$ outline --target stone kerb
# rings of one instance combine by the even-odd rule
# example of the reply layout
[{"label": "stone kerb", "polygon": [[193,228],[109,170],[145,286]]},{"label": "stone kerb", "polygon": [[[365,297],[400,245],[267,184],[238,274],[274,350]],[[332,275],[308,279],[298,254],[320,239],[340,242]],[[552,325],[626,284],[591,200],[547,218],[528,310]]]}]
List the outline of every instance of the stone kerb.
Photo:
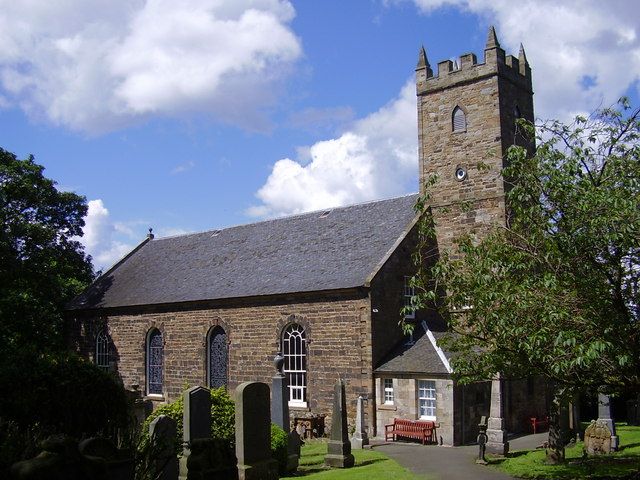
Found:
[{"label": "stone kerb", "polygon": [[238,463],[238,480],[274,480],[278,479],[277,462],[271,458],[270,440],[271,430],[270,401],[270,393],[268,384],[257,382],[243,382],[235,390],[236,416],[236,455]]}]

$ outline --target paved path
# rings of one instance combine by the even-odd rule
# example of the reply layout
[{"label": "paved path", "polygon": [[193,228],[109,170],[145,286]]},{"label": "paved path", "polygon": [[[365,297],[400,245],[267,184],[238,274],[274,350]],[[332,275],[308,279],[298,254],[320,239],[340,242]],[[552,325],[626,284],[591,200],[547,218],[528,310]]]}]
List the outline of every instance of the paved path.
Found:
[{"label": "paved path", "polygon": [[[438,480],[505,480],[513,478],[490,467],[475,464],[478,451],[478,446],[447,447],[427,446],[411,443],[384,443],[373,447],[389,456],[414,473],[429,479]],[[510,447],[511,451],[535,448],[546,440],[548,433],[543,433],[534,435],[528,435],[510,440]]]}]

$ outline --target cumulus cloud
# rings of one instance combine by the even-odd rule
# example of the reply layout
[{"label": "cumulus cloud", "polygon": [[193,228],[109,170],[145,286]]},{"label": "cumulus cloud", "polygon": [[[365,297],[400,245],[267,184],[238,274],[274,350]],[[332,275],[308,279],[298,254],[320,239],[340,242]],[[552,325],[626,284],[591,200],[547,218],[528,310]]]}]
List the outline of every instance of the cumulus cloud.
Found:
[{"label": "cumulus cloud", "polygon": [[255,194],[261,203],[248,209],[249,216],[272,217],[338,206],[392,196],[417,190],[417,141],[415,84],[411,79],[405,85],[396,99],[370,115],[355,122],[352,127],[336,138],[320,141],[306,148],[299,148],[305,158],[301,161],[284,158],[276,162],[266,182]]},{"label": "cumulus cloud", "polygon": [[108,210],[104,205],[102,199],[97,199],[88,201],[88,212],[85,218],[84,236],[80,240],[84,245],[87,253],[92,256],[94,267],[98,270],[104,270],[114,264],[134,248],[135,243],[123,241],[119,238],[122,236],[131,237],[135,234],[132,229],[125,225],[114,222],[111,218]]},{"label": "cumulus cloud", "polygon": [[0,98],[19,106],[30,114],[79,131],[98,133],[123,127],[154,115],[177,117],[192,113],[205,113],[220,121],[256,130],[268,128],[268,120],[263,110],[275,101],[279,85],[301,53],[300,43],[289,27],[295,12],[288,0],[137,0],[113,0],[48,2],[0,0]]},{"label": "cumulus cloud", "polygon": [[600,1],[596,0],[568,0],[561,2],[550,0],[524,0],[516,2],[509,0],[412,0],[426,14],[444,6],[452,6],[475,13],[495,23],[502,47],[517,55],[519,43],[524,42],[528,59],[533,69],[536,115],[543,118],[558,118],[567,122],[577,112],[590,112],[600,106],[608,106],[628,91],[640,77],[640,3],[621,0]]}]

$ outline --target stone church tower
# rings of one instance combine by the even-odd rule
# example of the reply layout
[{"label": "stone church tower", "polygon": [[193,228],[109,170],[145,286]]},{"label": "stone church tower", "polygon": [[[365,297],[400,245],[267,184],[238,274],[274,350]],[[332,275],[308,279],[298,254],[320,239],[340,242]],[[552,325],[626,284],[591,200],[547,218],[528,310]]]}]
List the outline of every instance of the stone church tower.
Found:
[{"label": "stone church tower", "polygon": [[[451,248],[453,239],[464,233],[479,235],[489,226],[505,222],[505,187],[501,172],[508,147],[516,143],[527,146],[516,130],[515,118],[520,117],[530,121],[534,120],[531,71],[522,46],[517,58],[511,55],[506,56],[498,41],[494,28],[490,27],[484,53],[484,63],[477,63],[476,54],[470,53],[460,56],[459,63],[446,60],[438,63],[435,77],[422,47],[416,71],[419,149],[420,189],[424,194],[425,182],[432,174],[438,175],[438,182],[431,190],[430,204],[436,220],[439,250]],[[460,202],[465,202],[468,208],[460,208]]]}]

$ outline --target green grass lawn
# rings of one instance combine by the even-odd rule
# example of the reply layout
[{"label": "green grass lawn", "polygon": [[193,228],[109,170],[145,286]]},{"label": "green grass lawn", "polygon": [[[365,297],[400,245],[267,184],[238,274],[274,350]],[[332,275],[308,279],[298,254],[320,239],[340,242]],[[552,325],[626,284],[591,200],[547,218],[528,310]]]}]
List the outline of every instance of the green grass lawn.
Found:
[{"label": "green grass lawn", "polygon": [[616,426],[620,446],[619,451],[609,455],[596,456],[583,459],[583,442],[578,442],[575,446],[566,449],[566,463],[558,465],[545,465],[545,449],[530,451],[511,452],[506,459],[494,459],[490,462],[492,466],[513,476],[523,478],[546,479],[604,478],[625,477],[640,471],[640,427],[627,426],[626,424],[620,424]]},{"label": "green grass lawn", "polygon": [[382,453],[372,450],[356,450],[352,452],[355,458],[355,466],[348,469],[327,468],[324,464],[324,457],[327,452],[327,445],[326,440],[309,440],[302,448],[297,477],[305,476],[305,480],[321,479],[326,480],[374,480],[378,479],[411,480],[423,479],[427,477],[416,476]]}]

